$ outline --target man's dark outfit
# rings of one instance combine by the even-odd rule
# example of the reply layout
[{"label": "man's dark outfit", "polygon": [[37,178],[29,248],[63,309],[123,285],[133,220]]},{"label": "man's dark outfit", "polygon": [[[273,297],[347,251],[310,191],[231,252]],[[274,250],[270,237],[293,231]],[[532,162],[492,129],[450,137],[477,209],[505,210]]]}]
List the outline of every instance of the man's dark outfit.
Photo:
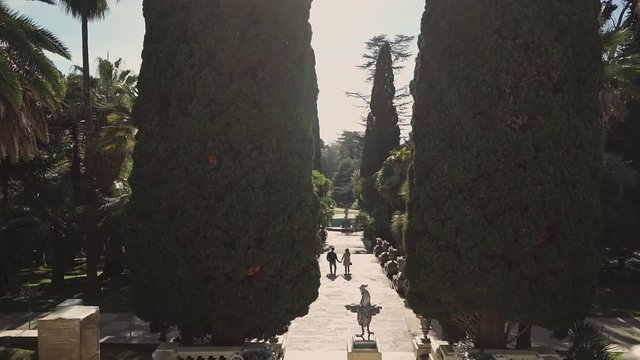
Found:
[{"label": "man's dark outfit", "polygon": [[335,252],[334,252],[332,248],[328,253],[326,257],[326,258],[329,263],[330,271],[331,275],[336,275],[337,267],[336,263],[337,259],[337,256]]}]

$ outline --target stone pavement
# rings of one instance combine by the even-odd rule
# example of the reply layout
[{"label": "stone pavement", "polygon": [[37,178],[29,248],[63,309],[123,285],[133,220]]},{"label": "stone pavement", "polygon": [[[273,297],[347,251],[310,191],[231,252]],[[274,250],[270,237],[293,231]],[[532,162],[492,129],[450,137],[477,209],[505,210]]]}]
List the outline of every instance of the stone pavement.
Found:
[{"label": "stone pavement", "polygon": [[371,302],[382,306],[382,312],[372,318],[371,329],[375,334],[384,360],[414,360],[412,338],[421,334],[419,320],[410,309],[406,308],[403,301],[393,289],[374,256],[367,254],[361,241],[361,234],[349,234],[329,232],[327,244],[336,248],[336,252],[340,259],[345,248],[349,248],[352,255],[351,276],[344,276],[344,267],[338,262],[338,276],[335,278],[328,276],[330,269],[323,253],[319,259],[322,276],[318,299],[310,306],[308,315],[293,321],[286,336],[286,347],[285,360],[339,360],[346,359],[347,340],[353,335],[361,332],[355,314],[344,308],[346,304],[359,303],[361,297],[359,289],[360,284],[367,284],[371,297]]}]

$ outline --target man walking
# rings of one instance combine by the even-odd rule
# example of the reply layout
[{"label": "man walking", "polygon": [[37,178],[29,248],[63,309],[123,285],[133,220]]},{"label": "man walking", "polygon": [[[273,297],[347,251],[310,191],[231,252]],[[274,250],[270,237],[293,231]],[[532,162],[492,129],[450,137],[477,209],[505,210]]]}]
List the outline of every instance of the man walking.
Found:
[{"label": "man walking", "polygon": [[329,252],[327,254],[326,258],[329,263],[330,273],[330,274],[335,276],[336,275],[337,267],[336,263],[338,259],[337,260],[337,255],[334,251],[334,247],[331,247]]}]

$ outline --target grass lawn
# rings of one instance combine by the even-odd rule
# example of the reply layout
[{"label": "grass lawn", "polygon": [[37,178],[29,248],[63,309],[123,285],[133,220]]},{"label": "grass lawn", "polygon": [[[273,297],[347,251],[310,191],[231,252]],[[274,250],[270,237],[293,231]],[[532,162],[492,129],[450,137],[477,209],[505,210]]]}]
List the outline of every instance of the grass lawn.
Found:
[{"label": "grass lawn", "polygon": [[16,348],[10,348],[0,347],[0,360],[37,360],[37,356],[36,351]]},{"label": "grass lawn", "polygon": [[[100,358],[104,360],[151,360],[152,356],[153,350],[149,349],[119,349],[108,348],[106,349],[101,349]],[[37,353],[35,350],[31,350],[15,348],[8,348],[0,347],[0,360],[37,360]]]},{"label": "grass lawn", "polygon": [[[344,218],[344,208],[340,208],[336,207],[335,209],[334,207],[334,214],[333,219],[337,218],[342,219]],[[351,219],[355,219],[355,218],[359,212],[359,210],[349,209],[348,218]]]},{"label": "grass lawn", "polygon": [[623,271],[611,270],[602,272],[599,274],[599,289],[591,311],[590,316],[595,317],[640,317],[640,271]]},{"label": "grass lawn", "polygon": [[20,293],[20,284],[28,284],[33,291],[32,312],[42,312],[54,310],[56,305],[69,298],[82,298],[85,305],[99,306],[101,312],[129,312],[128,299],[128,280],[127,275],[101,281],[101,291],[97,293],[87,293],[84,284],[86,277],[83,264],[79,263],[74,270],[65,276],[65,283],[63,287],[53,287],[50,283],[50,269],[40,268],[34,270],[26,269],[12,276],[11,282],[14,287],[10,294],[0,297],[0,312],[6,313],[13,312],[29,312],[27,301]]}]

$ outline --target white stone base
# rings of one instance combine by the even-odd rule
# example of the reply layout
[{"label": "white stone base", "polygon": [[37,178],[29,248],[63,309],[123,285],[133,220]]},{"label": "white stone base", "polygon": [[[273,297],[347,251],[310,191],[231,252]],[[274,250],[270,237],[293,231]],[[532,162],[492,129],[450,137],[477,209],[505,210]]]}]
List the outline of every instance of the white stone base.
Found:
[{"label": "white stone base", "polygon": [[371,340],[361,340],[353,336],[348,340],[347,345],[347,360],[382,360],[382,355],[378,348],[376,338],[371,336]]},{"label": "white stone base", "polygon": [[429,355],[429,360],[460,360],[454,349],[452,345],[440,345],[437,349],[433,349]]}]

